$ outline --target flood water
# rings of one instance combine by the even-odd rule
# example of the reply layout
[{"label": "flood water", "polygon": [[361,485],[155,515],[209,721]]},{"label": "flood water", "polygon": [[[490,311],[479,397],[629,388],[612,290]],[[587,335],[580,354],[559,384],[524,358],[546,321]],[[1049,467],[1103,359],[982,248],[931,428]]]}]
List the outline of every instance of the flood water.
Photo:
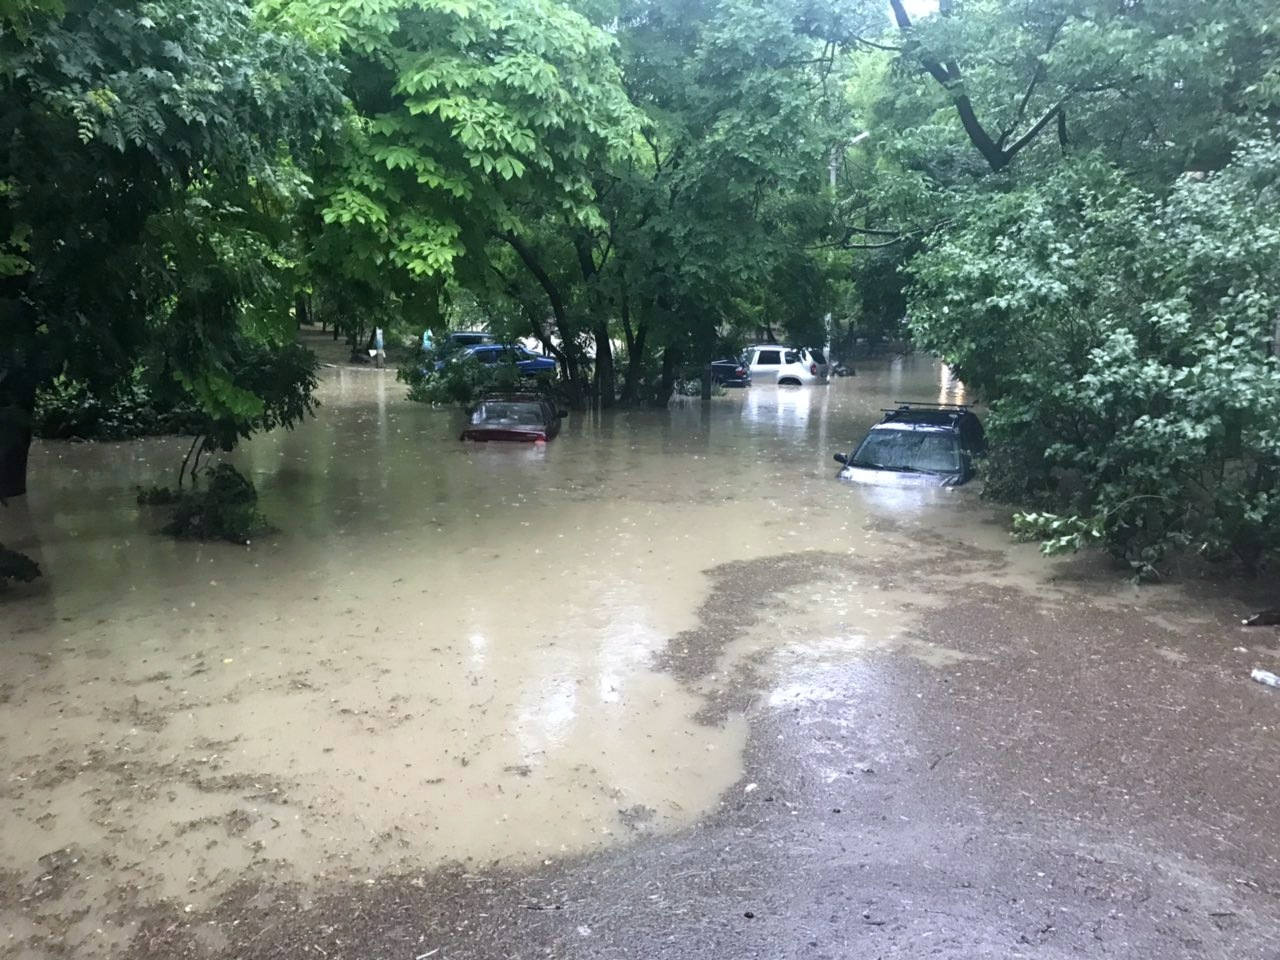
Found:
[{"label": "flood water", "polygon": [[[957,575],[981,575],[956,556],[1003,557],[989,578],[1033,577],[1041,562],[1030,547],[1017,547],[975,490],[856,488],[837,483],[832,453],[847,451],[891,400],[958,401],[964,389],[928,359],[907,358],[870,366],[823,389],[754,388],[672,410],[573,415],[549,446],[459,444],[457,413],[408,403],[393,375],[358,369],[327,370],[318,417],[297,430],[257,438],[232,457],[255,481],[278,532],[248,546],[176,543],[154,533],[163,514],[135,504],[136,486],[170,481],[186,445],[180,441],[36,446],[30,497],[0,513],[0,540],[38,558],[46,578],[0,603],[1,880],[50,885],[47,912],[13,917],[18,938],[61,916],[69,943],[110,945],[112,907],[166,898],[197,911],[245,876],[302,883],[419,870],[453,862],[520,866],[696,824],[742,776],[749,713],[759,705],[824,696],[806,680],[812,664],[872,656],[909,657],[943,670],[963,655],[911,636],[911,612],[930,602],[906,580],[884,583],[876,569],[957,563]],[[824,573],[831,557],[854,557],[863,573]]]}]

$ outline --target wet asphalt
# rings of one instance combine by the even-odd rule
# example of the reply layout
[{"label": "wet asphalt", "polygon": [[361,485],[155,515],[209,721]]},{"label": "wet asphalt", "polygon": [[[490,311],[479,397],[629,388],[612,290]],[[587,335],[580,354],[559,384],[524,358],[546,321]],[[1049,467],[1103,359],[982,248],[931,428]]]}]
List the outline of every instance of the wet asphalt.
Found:
[{"label": "wet asphalt", "polygon": [[[193,919],[171,904],[146,907],[129,955],[141,958],[297,958],[419,960],[734,958],[1221,958],[1275,960],[1280,948],[1280,693],[1248,680],[1249,667],[1280,658],[1280,630],[1239,627],[1239,614],[1269,590],[1195,584],[1133,599],[1112,571],[1081,563],[1064,567],[1066,596],[1018,588],[948,587],[946,577],[882,568],[881,577],[948,593],[947,602],[922,614],[913,630],[919,638],[974,656],[941,669],[888,653],[807,674],[803,686],[812,693],[781,700],[761,696],[750,668],[725,685],[725,710],[745,710],[752,726],[745,773],[711,816],[674,836],[649,835],[640,821],[629,841],[609,850],[517,872],[479,864],[319,888],[238,886],[213,911]],[[667,665],[696,673],[698,643],[717,643],[714,595],[704,609],[704,629],[678,639],[683,656]],[[845,560],[807,561],[811,577],[849,575]],[[735,568],[716,587],[732,593],[753,571]]]}]

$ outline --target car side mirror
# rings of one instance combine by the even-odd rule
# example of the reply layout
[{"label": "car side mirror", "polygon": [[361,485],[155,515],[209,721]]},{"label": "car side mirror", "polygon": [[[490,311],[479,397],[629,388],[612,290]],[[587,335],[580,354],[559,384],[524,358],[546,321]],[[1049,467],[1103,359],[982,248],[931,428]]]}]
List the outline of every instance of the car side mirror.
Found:
[{"label": "car side mirror", "polygon": [[836,453],[833,458],[836,462],[847,465],[847,456],[840,453]]}]

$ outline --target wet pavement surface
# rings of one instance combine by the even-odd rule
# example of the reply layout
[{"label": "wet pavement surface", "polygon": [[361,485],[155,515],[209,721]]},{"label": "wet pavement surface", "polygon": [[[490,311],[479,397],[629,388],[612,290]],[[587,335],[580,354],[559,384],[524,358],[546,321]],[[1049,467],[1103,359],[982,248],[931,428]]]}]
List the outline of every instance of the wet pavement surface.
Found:
[{"label": "wet pavement surface", "polygon": [[458,445],[453,414],[407,404],[389,374],[333,370],[319,419],[294,433],[262,438],[238,454],[281,532],[249,547],[175,544],[153,535],[157,515],[133,504],[132,489],[174,470],[180,442],[38,447],[30,501],[0,515],[0,540],[38,555],[48,577],[0,600],[0,957],[489,958],[1280,957],[1280,694],[1247,679],[1250,667],[1280,664],[1280,630],[1238,625],[1275,584],[1186,584],[1137,590],[1096,557],[1049,562],[1015,543],[976,491],[842,487],[830,454],[848,449],[887,401],[954,399],[961,388],[927,362],[883,364],[821,390],[749,389],[700,408],[571,418],[561,438],[539,450]]}]

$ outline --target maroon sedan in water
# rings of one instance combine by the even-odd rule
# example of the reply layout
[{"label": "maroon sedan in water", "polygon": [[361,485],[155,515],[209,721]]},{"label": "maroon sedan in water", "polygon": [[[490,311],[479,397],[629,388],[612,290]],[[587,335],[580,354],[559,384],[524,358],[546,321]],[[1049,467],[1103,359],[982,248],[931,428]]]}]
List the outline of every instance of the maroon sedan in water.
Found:
[{"label": "maroon sedan in water", "polygon": [[547,400],[531,395],[504,395],[484,398],[469,413],[469,422],[459,439],[484,442],[496,441],[548,442],[559,432],[561,419],[568,414],[558,410]]}]

